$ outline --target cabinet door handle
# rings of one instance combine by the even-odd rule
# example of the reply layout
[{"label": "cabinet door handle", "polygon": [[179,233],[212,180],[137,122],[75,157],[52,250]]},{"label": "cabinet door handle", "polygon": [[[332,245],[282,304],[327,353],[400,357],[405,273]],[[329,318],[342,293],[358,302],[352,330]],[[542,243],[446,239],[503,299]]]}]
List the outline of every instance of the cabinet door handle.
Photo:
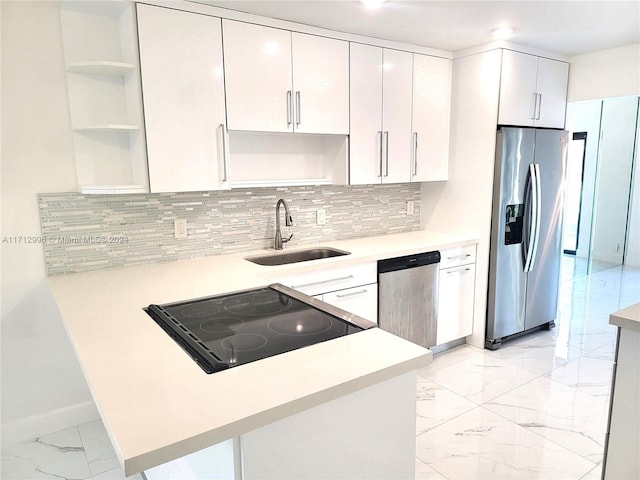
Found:
[{"label": "cabinet door handle", "polygon": [[452,270],[447,270],[447,274],[462,273],[472,270],[468,267],[463,267],[458,269]]},{"label": "cabinet door handle", "polygon": [[459,255],[453,256],[449,256],[448,255],[447,260],[452,260],[462,258],[466,258],[471,256],[471,254],[463,254]]},{"label": "cabinet door handle", "polygon": [[536,93],[531,93],[531,99],[530,110],[531,114],[530,119],[535,121],[536,117],[537,103],[538,94]]},{"label": "cabinet door handle", "polygon": [[378,135],[380,140],[379,149],[379,175],[376,176],[380,179],[383,175],[383,131],[378,131]]},{"label": "cabinet door handle", "polygon": [[223,177],[222,182],[228,182],[228,166],[227,149],[227,145],[226,136],[227,134],[224,122],[220,125],[222,140],[222,151],[223,173]]},{"label": "cabinet door handle", "polygon": [[353,292],[342,294],[336,294],[337,299],[338,298],[343,298],[358,295],[368,293],[368,291],[367,289],[363,289],[355,292]]},{"label": "cabinet door handle", "polygon": [[413,175],[416,176],[418,172],[418,157],[417,159],[418,151],[418,132],[414,132],[413,135],[413,142],[414,164],[414,168]]},{"label": "cabinet door handle", "polygon": [[286,98],[287,106],[287,126],[290,126],[292,122],[292,91],[288,89]]},{"label": "cabinet door handle", "polygon": [[539,120],[541,115],[541,102],[542,94],[537,94],[537,114],[535,120]]},{"label": "cabinet door handle", "polygon": [[306,287],[320,285],[322,284],[334,282],[346,280],[354,278],[353,274],[348,276],[331,279],[313,282],[308,283],[299,285],[292,285],[291,289],[292,288],[294,289]]},{"label": "cabinet door handle", "polygon": [[296,125],[300,126],[301,120],[301,96],[300,91],[296,91]]},{"label": "cabinet door handle", "polygon": [[385,170],[386,172],[384,176],[388,178],[389,172],[389,132],[385,130],[385,165],[386,163]]}]

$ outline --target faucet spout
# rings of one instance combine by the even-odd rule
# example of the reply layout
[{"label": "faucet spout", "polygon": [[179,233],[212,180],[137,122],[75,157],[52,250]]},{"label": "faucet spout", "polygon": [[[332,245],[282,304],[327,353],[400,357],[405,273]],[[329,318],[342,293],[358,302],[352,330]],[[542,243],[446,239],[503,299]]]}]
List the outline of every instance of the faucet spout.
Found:
[{"label": "faucet spout", "polygon": [[280,224],[280,215],[279,213],[281,205],[284,206],[285,212],[285,226],[292,226],[293,222],[288,205],[284,199],[278,199],[276,206],[276,229],[274,247],[277,250],[283,250],[283,244],[291,240],[293,234],[287,239],[282,239],[281,229]]}]

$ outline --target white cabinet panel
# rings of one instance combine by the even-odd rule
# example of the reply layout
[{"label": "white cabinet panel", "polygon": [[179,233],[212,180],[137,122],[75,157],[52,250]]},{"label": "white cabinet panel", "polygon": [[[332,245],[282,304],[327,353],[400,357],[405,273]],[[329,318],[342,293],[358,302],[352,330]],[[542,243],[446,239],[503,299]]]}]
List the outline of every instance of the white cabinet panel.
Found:
[{"label": "white cabinet panel", "polygon": [[289,31],[224,19],[223,25],[226,92],[228,129],[243,130],[281,132],[293,131],[292,104],[293,100],[291,54],[291,35]]},{"label": "white cabinet panel", "polygon": [[298,33],[292,33],[293,81],[293,95],[295,124],[294,131],[302,133],[349,134],[349,51],[348,42]]},{"label": "white cabinet panel", "polygon": [[410,178],[411,144],[411,118],[413,57],[411,53],[387,49],[383,49],[383,149],[384,159],[382,183],[391,183],[408,182]]},{"label": "white cabinet panel", "polygon": [[544,58],[538,58],[538,64],[537,83],[536,90],[540,96],[539,101],[539,115],[535,121],[535,125],[541,127],[560,128],[564,128],[565,123],[568,77],[569,63],[557,61]]},{"label": "white cabinet panel", "polygon": [[451,83],[452,65],[450,60],[418,54],[413,55],[413,73],[412,152],[411,181],[430,181],[447,180],[448,173],[451,90]]},{"label": "white cabinet panel", "polygon": [[568,77],[568,63],[544,58],[504,49],[502,60],[499,114],[498,123],[504,125],[513,125],[560,128],[564,128],[565,118]]},{"label": "white cabinet panel", "polygon": [[411,110],[412,54],[388,49],[352,43],[350,61],[350,109],[351,113],[350,132],[350,184],[396,183],[409,181],[411,148]]},{"label": "white cabinet panel", "polygon": [[322,300],[326,303],[337,307],[373,322],[377,323],[378,301],[378,295],[377,283],[357,287],[323,294]]},{"label": "white cabinet panel", "polygon": [[348,100],[349,51],[348,42],[224,19],[223,24],[228,125],[231,130],[274,132],[291,132],[329,134],[348,134],[349,117]]},{"label": "white cabinet panel", "polygon": [[222,53],[221,19],[158,7],[138,4],[138,24],[150,185],[152,192],[198,191],[223,188],[226,175],[224,143],[225,125],[224,87]]},{"label": "white cabinet panel", "polygon": [[462,266],[449,268],[440,270],[439,283],[438,315],[437,330],[437,344],[439,345],[471,335],[473,331],[473,316],[475,281],[475,263]]},{"label": "white cabinet panel", "polygon": [[382,48],[360,44],[350,43],[350,109],[351,113],[350,132],[350,185],[380,183],[382,174],[381,148],[382,132]]},{"label": "white cabinet panel", "polygon": [[499,116],[498,124],[511,125],[534,126],[536,95],[537,56],[520,53],[504,49],[502,57],[501,84],[500,91]]}]

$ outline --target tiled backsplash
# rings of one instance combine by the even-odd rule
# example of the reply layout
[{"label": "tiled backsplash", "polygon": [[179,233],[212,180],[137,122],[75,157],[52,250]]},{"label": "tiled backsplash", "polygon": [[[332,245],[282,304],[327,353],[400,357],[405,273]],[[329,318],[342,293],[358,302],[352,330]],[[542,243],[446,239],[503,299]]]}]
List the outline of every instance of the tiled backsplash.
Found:
[{"label": "tiled backsplash", "polygon": [[[420,183],[371,186],[314,186],[246,189],[191,193],[109,195],[84,195],[77,193],[38,194],[47,274],[52,275],[147,263],[152,263],[261,249],[272,247],[275,233],[275,206],[278,198],[284,198],[289,204],[294,223],[292,227],[284,227],[284,212],[281,208],[282,237],[294,236],[287,248],[294,249],[297,245],[417,230],[420,223]],[[174,239],[174,221],[177,217],[187,219],[188,239]],[[317,209],[325,209],[326,225],[316,225]],[[414,214],[407,215],[407,201],[414,201]]]}]

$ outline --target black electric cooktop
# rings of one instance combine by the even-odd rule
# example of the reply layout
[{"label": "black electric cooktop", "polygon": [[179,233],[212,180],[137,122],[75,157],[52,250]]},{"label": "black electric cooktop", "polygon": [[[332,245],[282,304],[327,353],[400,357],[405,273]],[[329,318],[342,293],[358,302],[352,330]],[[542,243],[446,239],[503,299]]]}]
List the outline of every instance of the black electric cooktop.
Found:
[{"label": "black electric cooktop", "polygon": [[151,305],[145,310],[207,373],[211,373],[357,332],[377,325],[278,284],[269,287],[164,305]]}]

